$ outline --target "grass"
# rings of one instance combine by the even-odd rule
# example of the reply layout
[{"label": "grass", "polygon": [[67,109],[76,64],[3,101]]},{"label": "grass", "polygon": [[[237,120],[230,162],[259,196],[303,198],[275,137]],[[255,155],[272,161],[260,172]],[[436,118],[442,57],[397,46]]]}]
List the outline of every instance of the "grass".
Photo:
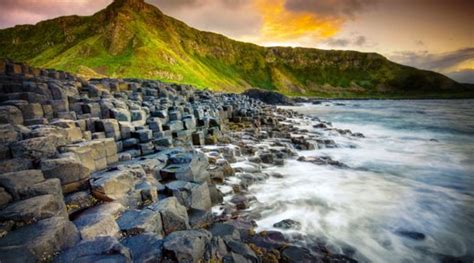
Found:
[{"label": "grass", "polygon": [[140,10],[130,6],[112,5],[93,16],[85,17],[72,16],[42,22],[34,26],[18,26],[14,28],[0,30],[0,57],[5,57],[36,66],[54,68],[77,73],[83,73],[90,77],[106,75],[112,77],[156,79],[168,82],[194,85],[202,89],[221,90],[239,92],[251,87],[255,87],[277,91],[290,96],[304,96],[352,98],[375,97],[472,96],[473,91],[437,73],[424,71],[396,64],[377,54],[348,51],[329,51],[305,48],[291,48],[283,47],[265,48],[252,44],[235,41],[218,34],[199,31],[163,14],[152,5]]}]

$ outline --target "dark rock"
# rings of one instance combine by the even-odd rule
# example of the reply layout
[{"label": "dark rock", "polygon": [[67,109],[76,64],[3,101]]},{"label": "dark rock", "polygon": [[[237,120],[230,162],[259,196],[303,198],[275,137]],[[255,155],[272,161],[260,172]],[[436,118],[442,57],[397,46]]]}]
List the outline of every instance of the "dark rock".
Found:
[{"label": "dark rock", "polygon": [[29,224],[40,220],[48,218],[57,216],[62,217],[67,217],[65,205],[61,197],[53,195],[42,195],[40,196],[32,197],[32,198],[12,203],[1,211],[0,212],[0,221],[5,221],[12,220],[16,222]]},{"label": "dark rock", "polygon": [[122,242],[123,245],[128,248],[131,253],[131,257],[133,262],[145,262],[149,263],[156,262],[161,262],[163,255],[163,240],[155,235],[153,234],[141,234],[124,239]]},{"label": "dark rock", "polygon": [[318,156],[310,157],[306,157],[302,156],[298,158],[298,161],[305,162],[309,162],[318,165],[330,165],[335,166],[341,168],[348,168],[348,166],[338,161],[333,160],[329,157],[328,156],[316,157]]},{"label": "dark rock", "polygon": [[121,215],[117,222],[121,231],[127,235],[136,235],[144,233],[154,233],[160,236],[163,234],[163,228],[160,213],[147,209],[142,210],[129,210]]},{"label": "dark rock", "polygon": [[212,234],[215,237],[219,237],[225,240],[229,240],[232,239],[236,240],[240,240],[240,233],[234,225],[222,223],[217,223],[212,225],[209,229],[209,230]]},{"label": "dark rock", "polygon": [[124,246],[114,238],[110,237],[99,237],[93,240],[86,240],[81,242],[72,248],[66,250],[54,259],[54,262],[61,263],[75,263],[98,262],[131,262],[131,258],[130,251]]},{"label": "dark rock", "polygon": [[152,211],[159,212],[162,218],[163,227],[166,234],[169,234],[175,231],[181,230],[185,230],[190,228],[188,215],[185,207],[181,205],[175,197],[171,197],[164,199],[159,202],[148,207],[147,209],[151,209]]},{"label": "dark rock", "polygon": [[292,104],[288,98],[283,95],[276,92],[259,89],[250,89],[242,93],[242,94],[254,99],[259,100],[265,103],[272,105],[290,105]]},{"label": "dark rock", "polygon": [[401,230],[397,230],[395,233],[398,235],[414,240],[419,241],[423,240],[426,238],[425,234],[419,232],[413,231]]},{"label": "dark rock", "polygon": [[27,253],[31,253],[33,255],[36,262],[51,259],[55,252],[74,246],[79,240],[79,235],[74,225],[67,218],[61,217],[54,217],[42,220],[34,224],[20,228],[8,234],[4,237],[0,239],[0,250],[4,253],[10,250],[21,248]]},{"label": "dark rock", "polygon": [[273,227],[277,228],[286,229],[298,229],[301,227],[301,223],[297,221],[290,219],[287,219],[283,220],[274,224],[273,223]]},{"label": "dark rock", "polygon": [[225,242],[227,243],[226,244],[231,251],[236,254],[243,256],[243,257],[251,262],[259,262],[259,260],[254,251],[251,249],[245,244],[241,242],[234,240],[229,240]]},{"label": "dark rock", "polygon": [[203,259],[206,249],[211,240],[212,235],[208,231],[204,230],[187,230],[185,231],[180,231],[174,232],[167,236],[164,241],[164,246],[163,244],[165,255],[169,258],[178,262],[198,262]]},{"label": "dark rock", "polygon": [[282,262],[289,263],[298,263],[302,262],[306,263],[315,262],[322,262],[322,258],[317,257],[312,255],[308,249],[294,246],[289,246],[281,251]]}]

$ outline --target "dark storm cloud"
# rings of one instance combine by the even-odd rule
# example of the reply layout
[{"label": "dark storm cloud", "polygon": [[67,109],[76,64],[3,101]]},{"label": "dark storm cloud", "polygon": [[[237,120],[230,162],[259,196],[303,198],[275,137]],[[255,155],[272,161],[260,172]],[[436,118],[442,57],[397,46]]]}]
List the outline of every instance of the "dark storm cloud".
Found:
[{"label": "dark storm cloud", "polygon": [[292,11],[302,12],[302,11],[315,13],[320,16],[335,17],[354,17],[356,13],[357,13],[376,4],[378,0],[286,0],[286,8]]},{"label": "dark storm cloud", "polygon": [[430,53],[426,51],[422,52],[398,52],[394,54],[391,58],[400,63],[410,65],[418,68],[441,71],[445,71],[450,68],[454,67],[466,61],[474,59],[474,47],[470,47],[450,52],[437,54]]}]

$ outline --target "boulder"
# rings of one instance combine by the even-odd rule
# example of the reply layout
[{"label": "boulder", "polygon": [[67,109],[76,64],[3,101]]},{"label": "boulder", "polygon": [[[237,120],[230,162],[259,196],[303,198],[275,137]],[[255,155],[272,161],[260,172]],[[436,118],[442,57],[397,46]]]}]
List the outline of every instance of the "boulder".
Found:
[{"label": "boulder", "polygon": [[212,207],[210,196],[208,184],[204,183],[200,184],[183,181],[174,181],[165,185],[167,189],[183,206],[189,209],[191,208],[203,210],[208,210]]},{"label": "boulder", "polygon": [[163,247],[163,240],[158,236],[151,234],[144,234],[128,237],[122,241],[122,244],[130,250],[133,262],[161,262],[163,255],[162,251]]},{"label": "boulder", "polygon": [[7,123],[14,124],[23,124],[24,119],[21,110],[14,106],[0,106],[0,123],[3,124],[9,124]]},{"label": "boulder", "polygon": [[8,173],[26,170],[33,169],[33,163],[32,159],[26,158],[16,158],[12,159],[4,160],[0,161],[0,174],[4,173]]},{"label": "boulder", "polygon": [[212,236],[208,231],[199,229],[200,230],[190,230],[173,232],[165,238],[163,246],[165,255],[172,259],[178,262],[200,262],[204,257],[206,250],[207,245],[210,243]]},{"label": "boulder", "polygon": [[290,105],[292,104],[289,98],[279,93],[272,91],[265,90],[259,89],[250,89],[241,94],[248,96],[253,99],[259,100],[265,103],[272,105]]},{"label": "boulder", "polygon": [[90,178],[91,171],[90,168],[85,166],[77,156],[73,153],[67,153],[62,155],[58,157],[60,158],[41,160],[41,168],[46,178],[57,178],[61,181],[61,185],[63,185],[63,189],[65,193],[79,190],[84,187],[88,185],[88,181]]},{"label": "boulder", "polygon": [[78,218],[74,220],[74,224],[75,224],[83,240],[92,240],[98,237],[103,236],[120,237],[120,232],[119,227],[117,224],[113,215],[97,211],[86,211],[85,213],[81,214]]},{"label": "boulder", "polygon": [[133,176],[130,171],[125,169],[126,170],[115,170],[95,175],[91,180],[90,184],[91,184],[92,193],[97,199],[107,201],[111,201],[120,199],[124,197],[126,193],[134,188],[135,180]]},{"label": "boulder", "polygon": [[283,220],[274,224],[273,223],[273,227],[283,229],[298,229],[301,227],[301,223],[297,221],[290,219],[286,219],[284,220]]},{"label": "boulder", "polygon": [[2,187],[0,187],[0,209],[7,205],[7,204],[13,200],[12,196]]},{"label": "boulder", "polygon": [[27,104],[24,104],[20,106],[20,110],[22,111],[24,121],[25,120],[31,119],[42,118],[44,115],[43,109],[41,105],[42,104],[37,103],[31,103]]},{"label": "boulder", "polygon": [[246,261],[257,263],[259,260],[254,251],[247,245],[239,241],[235,240],[226,240],[226,242],[225,242],[228,247],[230,251],[241,256],[246,259]]},{"label": "boulder", "polygon": [[154,233],[160,236],[163,234],[163,229],[161,217],[160,213],[147,209],[142,210],[128,210],[120,216],[117,222],[121,231],[127,236],[136,235],[144,233]]},{"label": "boulder", "polygon": [[40,195],[45,195],[49,194],[54,195],[62,199],[63,195],[62,189],[61,187],[61,183],[59,179],[53,178],[55,179],[49,179],[39,183],[37,183],[20,190],[19,192],[20,196],[21,199],[25,199]]},{"label": "boulder", "polygon": [[0,186],[6,189],[7,192],[16,200],[20,200],[20,193],[33,185],[44,181],[45,179],[41,171],[42,170],[26,170],[22,171],[0,174]]},{"label": "boulder", "polygon": [[47,261],[47,260],[51,259],[55,252],[74,246],[79,240],[79,236],[76,227],[67,218],[61,217],[54,217],[42,220],[34,224],[22,227],[8,234],[4,237],[0,239],[0,249],[2,252],[15,251],[15,249],[20,248],[24,251],[25,254],[31,253],[34,257],[33,259],[37,262]]},{"label": "boulder", "polygon": [[120,122],[130,122],[131,120],[131,115],[129,111],[125,109],[117,108],[115,108],[111,110],[111,113],[112,117]]},{"label": "boulder", "polygon": [[20,223],[24,223],[29,224],[43,219],[57,216],[60,217],[67,217],[66,209],[64,202],[61,197],[49,194],[34,197],[20,201],[12,203],[1,211],[0,212],[0,221],[4,221],[11,220]]},{"label": "boulder", "polygon": [[161,215],[164,230],[165,234],[169,234],[175,231],[181,230],[185,230],[190,228],[189,224],[189,220],[186,208],[179,203],[175,197],[170,197],[159,201],[159,202],[148,207],[151,211],[159,212]]},{"label": "boulder", "polygon": [[121,139],[121,135],[120,128],[118,121],[114,119],[102,119],[97,121],[96,120],[95,125],[96,131],[100,132],[104,132],[107,138],[112,138],[116,140],[117,140]]},{"label": "boulder", "polygon": [[168,160],[168,166],[162,169],[161,173],[164,179],[170,177],[179,180],[197,182],[205,182],[209,181],[209,173],[207,172],[207,168],[209,164],[207,158],[205,154],[199,151],[194,151],[189,153],[185,153],[179,152],[180,153],[171,154]]},{"label": "boulder", "polygon": [[116,239],[112,237],[99,237],[93,240],[85,240],[73,247],[64,251],[54,259],[54,262],[61,263],[77,263],[100,262],[132,262],[129,249],[124,246]]},{"label": "boulder", "polygon": [[212,233],[213,237],[219,237],[225,240],[240,240],[240,233],[238,229],[234,226],[230,224],[222,223],[215,223],[210,227],[209,231]]},{"label": "boulder", "polygon": [[206,228],[213,223],[213,215],[211,211],[209,210],[190,209],[188,213],[189,217],[189,223],[192,229],[205,228]]},{"label": "boulder", "polygon": [[67,144],[66,138],[61,135],[55,134],[51,134],[43,137],[38,137],[19,141],[12,143],[10,147],[13,157],[26,157],[34,159],[50,158],[55,156],[57,153],[57,148]]},{"label": "boulder", "polygon": [[65,196],[64,199],[66,206],[68,214],[70,215],[91,207],[95,205],[97,201],[92,195],[89,191],[81,191],[73,193],[72,193]]}]

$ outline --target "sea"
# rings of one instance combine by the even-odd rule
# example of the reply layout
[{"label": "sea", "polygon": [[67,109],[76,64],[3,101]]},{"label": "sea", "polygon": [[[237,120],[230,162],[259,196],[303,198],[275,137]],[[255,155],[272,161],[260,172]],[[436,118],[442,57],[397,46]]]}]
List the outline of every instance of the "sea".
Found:
[{"label": "sea", "polygon": [[284,107],[331,123],[333,127],[363,134],[366,138],[357,138],[313,128],[311,122],[302,122],[300,126],[312,132],[320,132],[336,142],[337,148],[326,148],[297,152],[301,156],[327,156],[349,166],[345,168],[301,162],[294,159],[288,160],[283,167],[271,167],[266,171],[281,173],[285,178],[271,178],[264,183],[253,185],[249,190],[258,199],[249,210],[259,211],[258,230],[282,230],[274,228],[273,224],[285,219],[292,219],[302,223],[299,228],[283,232],[309,246],[314,242],[323,242],[335,253],[342,253],[362,262],[432,262],[449,261],[474,262],[474,100],[338,100],[298,106]]}]

